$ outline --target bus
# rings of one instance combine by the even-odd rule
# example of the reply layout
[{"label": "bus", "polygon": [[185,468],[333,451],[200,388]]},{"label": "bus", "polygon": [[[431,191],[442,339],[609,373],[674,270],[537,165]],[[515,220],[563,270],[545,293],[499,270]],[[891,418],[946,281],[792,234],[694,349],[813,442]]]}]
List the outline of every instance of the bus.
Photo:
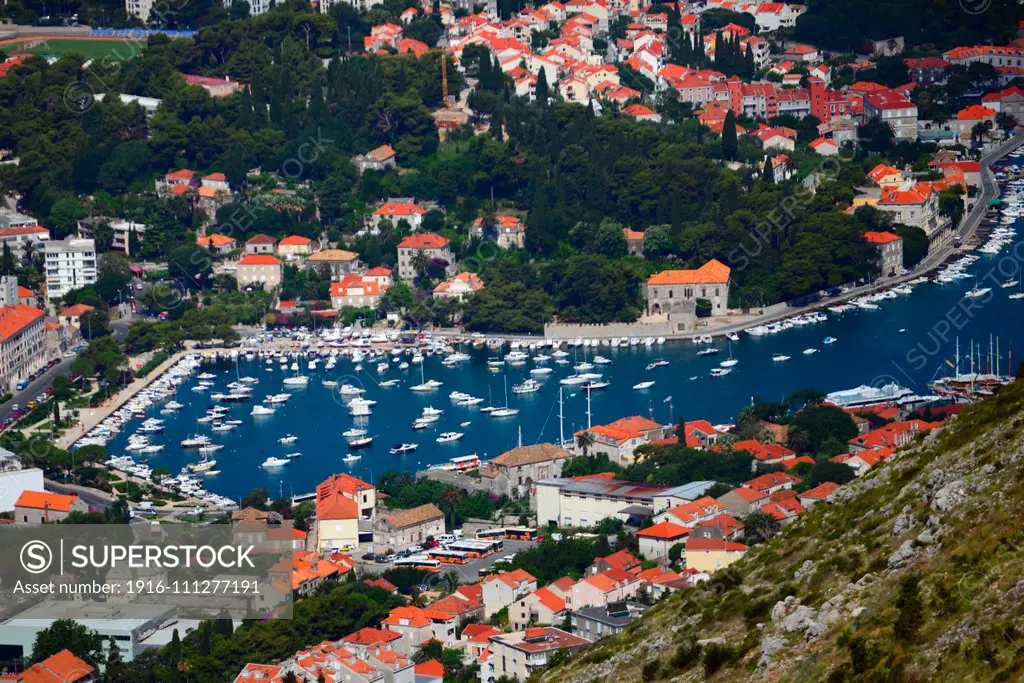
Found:
[{"label": "bus", "polygon": [[466,564],[469,559],[467,553],[455,550],[437,549],[431,549],[428,553],[429,559],[436,560],[440,563],[451,564]]},{"label": "bus", "polygon": [[505,538],[511,540],[536,541],[538,535],[535,528],[505,528]]},{"label": "bus", "polygon": [[446,550],[452,550],[466,553],[469,558],[474,559],[486,557],[494,552],[492,541],[480,541],[466,540],[464,541],[457,541],[450,543],[446,546]]},{"label": "bus", "polygon": [[480,540],[505,539],[506,537],[506,528],[497,528],[491,529],[477,531],[476,538]]},{"label": "bus", "polygon": [[433,572],[441,571],[441,563],[439,560],[430,558],[426,555],[415,555],[410,557],[396,559],[393,564],[394,568],[402,568],[402,567]]}]

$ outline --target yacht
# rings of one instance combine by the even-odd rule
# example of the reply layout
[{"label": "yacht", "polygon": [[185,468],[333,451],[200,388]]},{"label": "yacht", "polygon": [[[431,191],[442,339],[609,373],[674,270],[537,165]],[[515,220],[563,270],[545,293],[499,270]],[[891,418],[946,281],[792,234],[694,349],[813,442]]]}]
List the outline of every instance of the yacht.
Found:
[{"label": "yacht", "polygon": [[991,288],[983,288],[976,287],[967,291],[964,296],[966,298],[979,298],[985,296],[991,292]]},{"label": "yacht", "polygon": [[343,462],[348,463],[352,463],[356,462],[360,460],[362,456],[349,453],[342,458]]},{"label": "yacht", "polygon": [[197,448],[206,445],[210,443],[210,438],[204,435],[196,434],[181,441],[179,445],[183,448]]},{"label": "yacht", "polygon": [[730,373],[732,369],[726,368],[713,368],[710,372],[710,377],[721,377],[726,375]]},{"label": "yacht", "polygon": [[296,375],[298,376],[288,377],[283,380],[284,386],[305,386],[308,384],[309,378],[301,375]]},{"label": "yacht", "polygon": [[290,462],[289,458],[268,457],[261,465],[261,467],[266,468],[275,468],[284,466],[289,464]]},{"label": "yacht", "polygon": [[337,381],[331,380],[322,380],[321,383],[322,386],[328,387],[332,388],[337,386],[338,385]]},{"label": "yacht", "polygon": [[581,389],[589,391],[600,390],[608,387],[610,383],[606,381],[600,381],[593,380],[585,382],[582,386],[581,384]]},{"label": "yacht", "polygon": [[582,384],[586,382],[586,378],[578,375],[570,375],[560,380],[560,384],[565,385],[578,385]]},{"label": "yacht", "polygon": [[289,434],[285,436],[278,439],[278,442],[283,445],[289,445],[297,441],[298,437],[294,435]]},{"label": "yacht", "polygon": [[275,412],[273,408],[269,408],[261,405],[254,405],[250,413],[253,416],[262,416],[271,415]]},{"label": "yacht", "polygon": [[712,347],[707,347],[697,352],[696,356],[705,356],[718,354],[720,349]]},{"label": "yacht", "polygon": [[374,438],[375,437],[367,435],[348,440],[348,446],[352,449],[370,447]]},{"label": "yacht", "polygon": [[339,389],[339,394],[343,396],[358,396],[365,392],[366,390],[347,383],[342,385]]},{"label": "yacht", "polygon": [[772,356],[772,362],[784,362],[789,360],[790,356],[782,354],[777,353]]},{"label": "yacht", "polygon": [[836,342],[837,338],[829,336],[827,336],[823,341],[824,344],[832,344]]},{"label": "yacht", "polygon": [[818,352],[819,351],[815,348],[808,348],[803,351],[804,356],[805,355],[812,355]]},{"label": "yacht", "polygon": [[290,459],[294,459],[302,456],[302,452],[294,452],[286,455],[286,457]]},{"label": "yacht", "polygon": [[285,393],[276,394],[267,396],[264,400],[265,403],[274,404],[285,403],[291,398],[291,394]]},{"label": "yacht", "polygon": [[524,394],[536,392],[540,390],[542,385],[534,379],[530,378],[520,384],[514,385],[512,391],[516,394]]},{"label": "yacht", "polygon": [[430,406],[426,406],[422,412],[423,416],[439,416],[445,412],[441,409],[437,409]]},{"label": "yacht", "polygon": [[734,332],[730,332],[725,335],[728,340],[731,341],[739,341],[739,335]]},{"label": "yacht", "polygon": [[546,367],[537,367],[530,370],[530,374],[540,376],[549,374],[553,372],[552,368]]},{"label": "yacht", "polygon": [[488,413],[493,417],[509,417],[513,416],[518,415],[519,409],[515,408],[503,407],[501,408],[495,408]]},{"label": "yacht", "polygon": [[633,386],[633,390],[643,390],[648,389],[656,383],[653,381],[645,381],[637,384]]},{"label": "yacht", "polygon": [[436,442],[440,444],[447,443],[455,442],[462,438],[464,434],[460,432],[443,432],[436,438]]},{"label": "yacht", "polygon": [[367,435],[367,430],[358,427],[354,427],[342,432],[342,436],[348,439],[361,437]]}]

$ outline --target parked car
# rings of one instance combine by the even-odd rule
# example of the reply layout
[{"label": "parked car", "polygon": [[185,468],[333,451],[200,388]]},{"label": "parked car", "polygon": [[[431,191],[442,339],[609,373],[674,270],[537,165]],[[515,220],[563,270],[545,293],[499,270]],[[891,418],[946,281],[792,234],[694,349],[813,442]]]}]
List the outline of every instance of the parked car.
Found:
[{"label": "parked car", "polygon": [[361,559],[368,561],[373,561],[377,558],[376,557],[373,553],[367,553],[363,555]]}]

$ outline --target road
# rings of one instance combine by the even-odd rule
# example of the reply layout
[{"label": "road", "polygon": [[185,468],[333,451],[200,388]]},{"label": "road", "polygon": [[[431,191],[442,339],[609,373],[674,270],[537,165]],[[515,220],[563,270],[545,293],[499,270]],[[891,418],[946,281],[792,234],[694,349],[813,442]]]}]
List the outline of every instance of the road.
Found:
[{"label": "road", "polygon": [[[479,581],[479,571],[489,569],[497,562],[510,555],[536,546],[536,542],[512,540],[505,540],[503,550],[488,557],[472,560],[463,565],[452,564],[444,566],[443,571],[448,571],[457,575],[460,581],[468,583],[474,583]],[[377,574],[381,574],[391,568],[391,564],[368,562],[360,562],[359,566],[362,571]]]},{"label": "road", "polygon": [[55,377],[61,374],[68,374],[74,358],[62,358],[58,364],[50,368],[39,377],[29,383],[25,389],[15,392],[12,399],[0,406],[0,422],[6,419],[13,411],[13,407],[16,403],[21,409],[25,409],[26,404],[37,396],[45,393],[47,388],[51,385]]}]

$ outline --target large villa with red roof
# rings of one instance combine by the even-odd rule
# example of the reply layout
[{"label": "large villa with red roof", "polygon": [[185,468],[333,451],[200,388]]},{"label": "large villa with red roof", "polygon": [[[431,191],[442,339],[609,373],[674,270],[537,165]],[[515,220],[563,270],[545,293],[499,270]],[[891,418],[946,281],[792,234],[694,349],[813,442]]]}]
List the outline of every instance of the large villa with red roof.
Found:
[{"label": "large villa with red roof", "polygon": [[646,311],[649,316],[667,315],[670,320],[684,327],[680,329],[692,329],[695,322],[698,301],[706,301],[710,305],[711,315],[716,316],[723,315],[727,313],[731,268],[716,259],[712,259],[697,269],[662,271],[651,276],[646,283]]}]

